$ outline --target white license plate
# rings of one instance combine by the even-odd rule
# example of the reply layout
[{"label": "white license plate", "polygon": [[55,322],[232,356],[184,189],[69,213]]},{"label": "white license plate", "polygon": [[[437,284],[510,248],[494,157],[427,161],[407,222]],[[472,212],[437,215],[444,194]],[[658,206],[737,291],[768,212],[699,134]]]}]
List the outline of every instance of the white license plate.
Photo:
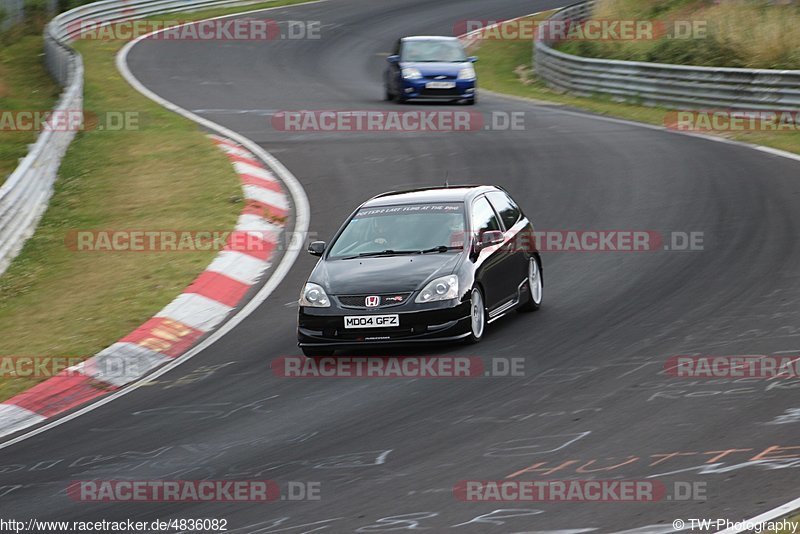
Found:
[{"label": "white license plate", "polygon": [[431,89],[451,89],[456,87],[455,82],[440,82],[435,81],[426,83],[426,88]]},{"label": "white license plate", "polygon": [[344,316],[344,324],[345,328],[380,328],[395,327],[399,326],[399,315],[395,314],[391,315],[380,315],[358,316]]}]

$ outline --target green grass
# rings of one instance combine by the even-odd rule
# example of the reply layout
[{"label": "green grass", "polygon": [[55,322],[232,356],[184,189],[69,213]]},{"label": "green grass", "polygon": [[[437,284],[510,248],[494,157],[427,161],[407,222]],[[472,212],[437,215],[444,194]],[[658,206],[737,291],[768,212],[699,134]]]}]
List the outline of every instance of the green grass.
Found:
[{"label": "green grass", "polygon": [[[60,89],[47,73],[42,58],[43,42],[40,31],[32,32],[27,26],[14,28],[0,37],[0,113],[20,111],[46,111],[52,109],[57,100]],[[0,130],[0,184],[2,184],[16,167],[19,159],[28,153],[28,145],[36,141],[37,131],[16,131]]]},{"label": "green grass", "polygon": [[800,515],[796,515],[787,519],[790,523],[788,528],[781,531],[772,531],[778,534],[797,534],[800,530]]},{"label": "green grass", "polygon": [[[557,92],[550,89],[540,80],[536,78],[532,71],[532,45],[529,41],[501,40],[488,40],[481,43],[470,52],[480,56],[480,61],[475,65],[478,71],[481,87],[496,92],[532,100],[547,105],[562,105],[585,110],[602,115],[622,118],[650,124],[663,125],[666,109],[614,102],[609,98],[599,95],[593,98],[583,98]],[[800,133],[740,133],[725,136],[742,141],[769,146],[800,154]],[[540,20],[549,17],[553,12],[545,12],[533,18]],[[775,534],[794,534],[792,528]],[[800,514],[789,520],[800,523]]]},{"label": "green grass", "polygon": [[599,0],[592,18],[602,20],[647,20],[664,22],[669,29],[674,21],[697,21],[703,25],[703,33],[693,38],[670,38],[667,34],[656,39],[619,41],[573,41],[562,44],[559,49],[565,52],[590,57],[720,67],[736,67],[778,69],[800,69],[800,32],[796,31],[800,23],[800,5],[777,5],[764,0],[735,1],[715,4],[706,0]]},{"label": "green grass", "polygon": [[[532,45],[530,41],[516,40],[487,40],[482,42],[471,52],[479,56],[480,60],[476,65],[481,87],[493,91],[555,105],[564,105],[589,111],[598,114],[622,118],[655,125],[664,125],[665,117],[671,110],[663,108],[616,102],[610,98],[600,95],[590,98],[579,97],[554,91],[534,75],[532,68]],[[800,131],[790,132],[740,132],[719,134],[729,138],[772,147],[800,154]],[[547,12],[534,17],[540,20],[553,13]]]},{"label": "green grass", "polygon": [[[85,109],[91,112],[138,112],[139,130],[113,131],[87,130],[78,134],[62,164],[54,195],[39,228],[0,280],[0,356],[91,356],[139,326],[179,294],[211,261],[216,252],[74,252],[64,244],[70,229],[232,230],[243,203],[238,179],[226,157],[194,123],[163,109],[130,87],[115,68],[115,55],[125,42],[84,40],[75,44],[85,62]],[[0,378],[0,399],[6,399],[34,384],[37,378]],[[187,14],[171,14],[169,20],[195,20],[244,10],[240,7]],[[246,10],[301,2],[289,0],[248,6]]]}]

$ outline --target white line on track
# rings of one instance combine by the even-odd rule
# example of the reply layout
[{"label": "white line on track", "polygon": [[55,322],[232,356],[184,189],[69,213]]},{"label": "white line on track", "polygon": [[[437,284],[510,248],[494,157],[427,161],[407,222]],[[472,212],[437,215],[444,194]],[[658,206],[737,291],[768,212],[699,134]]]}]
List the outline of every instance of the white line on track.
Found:
[{"label": "white line on track", "polygon": [[[182,108],[158,95],[144,86],[132,73],[127,64],[128,53],[139,42],[165,30],[161,29],[139,37],[128,43],[121,49],[116,58],[116,66],[125,79],[139,92],[162,106],[244,146],[268,164],[286,186],[292,198],[295,210],[295,235],[304,235],[308,231],[310,220],[310,208],[306,194],[296,177],[280,162],[256,143],[240,134]],[[187,353],[123,389],[100,399],[70,414],[0,444],[0,450],[30,438],[81,416],[134,391],[191,359],[223,337],[245,319],[268,298],[290,270],[299,254],[299,247],[289,247],[279,264],[266,283],[249,302],[221,327]],[[216,20],[276,9],[286,8],[287,6],[276,7],[240,12],[204,20]],[[328,0],[316,0],[287,7],[299,7],[324,2]],[[176,27],[187,26],[201,21],[193,21]]]},{"label": "white line on track", "polygon": [[[307,232],[310,217],[310,212],[307,198],[299,182],[281,163],[251,140],[208,120],[198,116],[160,97],[142,85],[131,73],[126,64],[127,53],[139,41],[161,31],[156,31],[128,43],[117,56],[117,66],[127,80],[141,93],[165,107],[217,132],[239,142],[267,161],[285,182],[293,198],[296,214],[295,231]],[[287,253],[267,283],[250,302],[223,326],[202,343],[178,359],[125,389],[102,399],[76,412],[1,444],[0,449],[24,440],[80,416],[132,391],[183,363],[221,338],[244,319],[272,293],[294,263],[299,252],[294,250]],[[600,116],[579,111],[560,109],[553,106],[546,110],[604,121],[684,135],[748,148],[800,162],[800,155],[772,148],[701,134],[674,131],[663,127],[621,119]],[[800,508],[800,497],[748,520],[752,522],[763,522],[780,517]],[[214,20],[280,8],[276,7],[243,12],[207,19]],[[535,104],[532,99],[518,98],[492,93],[498,97],[523,100]],[[324,2],[328,0],[315,0],[295,7]],[[732,528],[717,534],[735,534]],[[510,20],[533,16],[542,13],[538,12]]]},{"label": "white line on track", "polygon": [[[536,105],[547,112],[559,113],[602,121],[682,135],[752,149],[772,155],[800,162],[800,155],[774,148],[699,133],[675,131],[665,127],[611,117],[601,116],[578,110],[564,109],[558,106],[552,106],[543,105],[533,99],[502,94],[482,89],[482,91],[502,99],[521,101],[526,101],[532,105]],[[800,509],[800,497],[746,521],[750,523],[761,523],[780,518]],[[546,11],[541,11],[504,21],[503,23],[539,15]],[[741,534],[734,527],[717,533],[718,534]],[[462,39],[472,34],[487,30],[482,28],[478,30],[460,35]],[[500,25],[496,23],[488,27]]]}]

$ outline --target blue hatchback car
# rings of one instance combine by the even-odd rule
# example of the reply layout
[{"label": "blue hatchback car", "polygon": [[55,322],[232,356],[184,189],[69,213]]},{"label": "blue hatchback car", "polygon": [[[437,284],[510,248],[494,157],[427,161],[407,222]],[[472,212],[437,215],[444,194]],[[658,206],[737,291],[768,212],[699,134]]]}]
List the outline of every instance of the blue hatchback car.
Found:
[{"label": "blue hatchback car", "polygon": [[387,57],[388,66],[384,74],[385,100],[395,100],[402,103],[412,99],[424,99],[458,101],[473,105],[477,100],[477,78],[473,64],[478,57],[468,57],[458,39],[454,37],[414,36],[399,39],[392,54]]}]

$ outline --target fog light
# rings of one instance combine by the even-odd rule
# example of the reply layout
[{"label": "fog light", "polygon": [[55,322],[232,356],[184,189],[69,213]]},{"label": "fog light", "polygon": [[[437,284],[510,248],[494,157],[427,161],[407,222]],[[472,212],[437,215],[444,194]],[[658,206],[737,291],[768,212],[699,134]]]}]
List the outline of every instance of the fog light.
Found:
[{"label": "fog light", "polygon": [[415,90],[412,88],[406,88],[405,91],[407,93],[411,93]]},{"label": "fog light", "polygon": [[465,90],[467,91],[465,92],[470,93],[472,93],[476,90],[473,88],[469,88]]}]

